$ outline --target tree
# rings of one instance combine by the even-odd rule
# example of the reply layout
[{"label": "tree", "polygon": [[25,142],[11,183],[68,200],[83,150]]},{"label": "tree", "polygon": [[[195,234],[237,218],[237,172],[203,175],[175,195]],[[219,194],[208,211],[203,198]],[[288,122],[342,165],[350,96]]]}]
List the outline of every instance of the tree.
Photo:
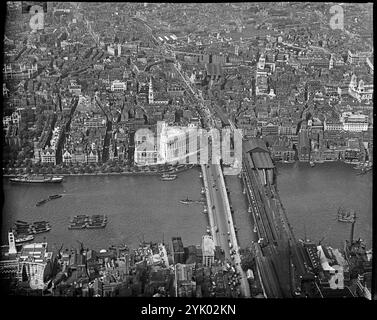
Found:
[{"label": "tree", "polygon": [[253,255],[250,251],[246,251],[242,256],[241,261],[241,266],[244,271],[246,271],[249,269],[254,269],[255,265],[255,259]]}]

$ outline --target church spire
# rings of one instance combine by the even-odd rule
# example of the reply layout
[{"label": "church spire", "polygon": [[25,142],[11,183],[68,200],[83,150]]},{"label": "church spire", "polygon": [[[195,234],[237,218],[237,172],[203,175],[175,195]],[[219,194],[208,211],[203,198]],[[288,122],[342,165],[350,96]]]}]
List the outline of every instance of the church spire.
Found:
[{"label": "church spire", "polygon": [[149,92],[148,97],[149,104],[153,104],[154,102],[153,86],[152,85],[152,78],[150,78],[149,88]]}]

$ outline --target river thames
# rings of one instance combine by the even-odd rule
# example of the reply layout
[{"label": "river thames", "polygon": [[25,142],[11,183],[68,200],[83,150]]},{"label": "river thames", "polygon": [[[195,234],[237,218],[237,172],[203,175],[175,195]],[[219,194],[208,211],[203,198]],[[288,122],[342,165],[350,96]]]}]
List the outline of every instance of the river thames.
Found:
[{"label": "river thames", "polygon": [[372,193],[373,175],[371,171],[363,175],[357,175],[358,171],[351,165],[340,162],[318,164],[313,168],[307,163],[297,163],[291,164],[278,164],[277,169],[277,183],[280,196],[297,239],[306,237],[316,242],[324,238],[323,243],[334,247],[343,248],[344,240],[349,239],[351,224],[337,222],[337,211],[340,206],[356,210],[357,214],[354,237],[365,239],[368,248],[372,248]]},{"label": "river thames", "polygon": [[[77,247],[80,240],[86,247],[97,249],[106,248],[113,244],[126,244],[134,247],[141,241],[163,241],[170,243],[173,236],[181,236],[185,246],[193,244],[198,246],[209,222],[201,204],[184,205],[179,203],[180,198],[200,199],[201,181],[199,177],[199,169],[195,168],[178,174],[178,180],[163,182],[156,176],[67,176],[61,185],[33,185],[11,184],[5,178],[3,182],[4,200],[2,223],[2,244],[7,243],[7,230],[18,220],[31,221],[48,220],[53,228],[50,232],[36,236],[35,241],[45,240],[53,246]],[[372,241],[372,172],[357,176],[356,171],[349,165],[341,163],[327,163],[318,165],[312,168],[306,162],[293,164],[279,164],[277,180],[280,195],[297,238],[303,238],[305,233],[308,239],[318,241],[324,236],[324,243],[336,247],[342,247],[344,240],[349,238],[350,224],[337,222],[336,215],[339,205],[357,210],[358,216],[355,231],[355,237],[362,237],[370,248]],[[241,248],[248,246],[255,237],[252,231],[252,223],[240,182],[238,176],[225,177],[230,193],[230,200],[234,210],[234,221],[238,229],[238,236]],[[107,214],[108,222],[106,228],[93,230],[68,230],[69,218],[79,214]],[[36,202],[57,193],[63,194],[62,198],[50,201],[39,207],[35,206]]]},{"label": "river thames", "polygon": [[[52,227],[50,232],[37,235],[34,240],[41,241],[45,236],[47,242],[52,245],[78,246],[78,241],[82,241],[86,247],[97,249],[106,248],[111,245],[124,244],[136,247],[141,240],[150,241],[164,241],[170,243],[173,236],[181,236],[185,245],[200,244],[202,235],[206,233],[207,218],[203,211],[203,205],[199,204],[184,205],[179,203],[180,198],[200,199],[201,181],[199,177],[199,168],[179,173],[177,180],[162,182],[158,176],[67,176],[62,184],[50,185],[32,185],[14,184],[4,181],[4,195],[5,199],[3,211],[2,238],[3,243],[7,243],[7,230],[13,225],[16,220],[31,221],[48,220]],[[82,230],[68,230],[69,218],[79,214],[93,215],[98,214],[104,214],[108,216],[108,222],[106,228],[102,229]],[[50,201],[40,207],[36,207],[36,202],[49,196],[57,193],[63,194],[62,198]]]}]

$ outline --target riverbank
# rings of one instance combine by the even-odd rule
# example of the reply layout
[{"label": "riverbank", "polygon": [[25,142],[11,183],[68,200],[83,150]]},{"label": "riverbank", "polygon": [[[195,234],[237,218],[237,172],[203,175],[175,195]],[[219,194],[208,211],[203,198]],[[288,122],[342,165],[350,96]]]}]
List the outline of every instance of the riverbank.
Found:
[{"label": "riverbank", "polygon": [[[149,175],[160,175],[166,173],[177,174],[193,168],[197,166],[195,165],[190,165],[183,168],[177,169],[179,168],[171,168],[167,170],[157,171],[133,171],[111,172],[103,173],[105,172],[83,173],[64,173],[44,174],[40,174],[42,175],[46,175],[69,176],[108,176],[117,175],[136,176],[140,175],[144,176]],[[3,174],[3,177],[8,177],[10,178],[19,176],[24,174]]]}]

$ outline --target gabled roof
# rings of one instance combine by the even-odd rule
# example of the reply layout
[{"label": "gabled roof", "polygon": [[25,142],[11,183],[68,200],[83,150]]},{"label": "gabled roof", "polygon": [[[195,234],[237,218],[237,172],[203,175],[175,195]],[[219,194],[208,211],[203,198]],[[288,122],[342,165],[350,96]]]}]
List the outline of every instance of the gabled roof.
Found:
[{"label": "gabled roof", "polygon": [[247,141],[245,141],[243,146],[244,152],[248,152],[246,153],[253,152],[251,153],[258,152],[269,152],[265,143],[262,139],[258,138],[252,138]]},{"label": "gabled roof", "polygon": [[270,169],[275,167],[272,162],[271,157],[265,143],[262,139],[258,138],[253,138],[243,143],[243,152],[247,153],[247,157],[252,168],[263,169]]}]

